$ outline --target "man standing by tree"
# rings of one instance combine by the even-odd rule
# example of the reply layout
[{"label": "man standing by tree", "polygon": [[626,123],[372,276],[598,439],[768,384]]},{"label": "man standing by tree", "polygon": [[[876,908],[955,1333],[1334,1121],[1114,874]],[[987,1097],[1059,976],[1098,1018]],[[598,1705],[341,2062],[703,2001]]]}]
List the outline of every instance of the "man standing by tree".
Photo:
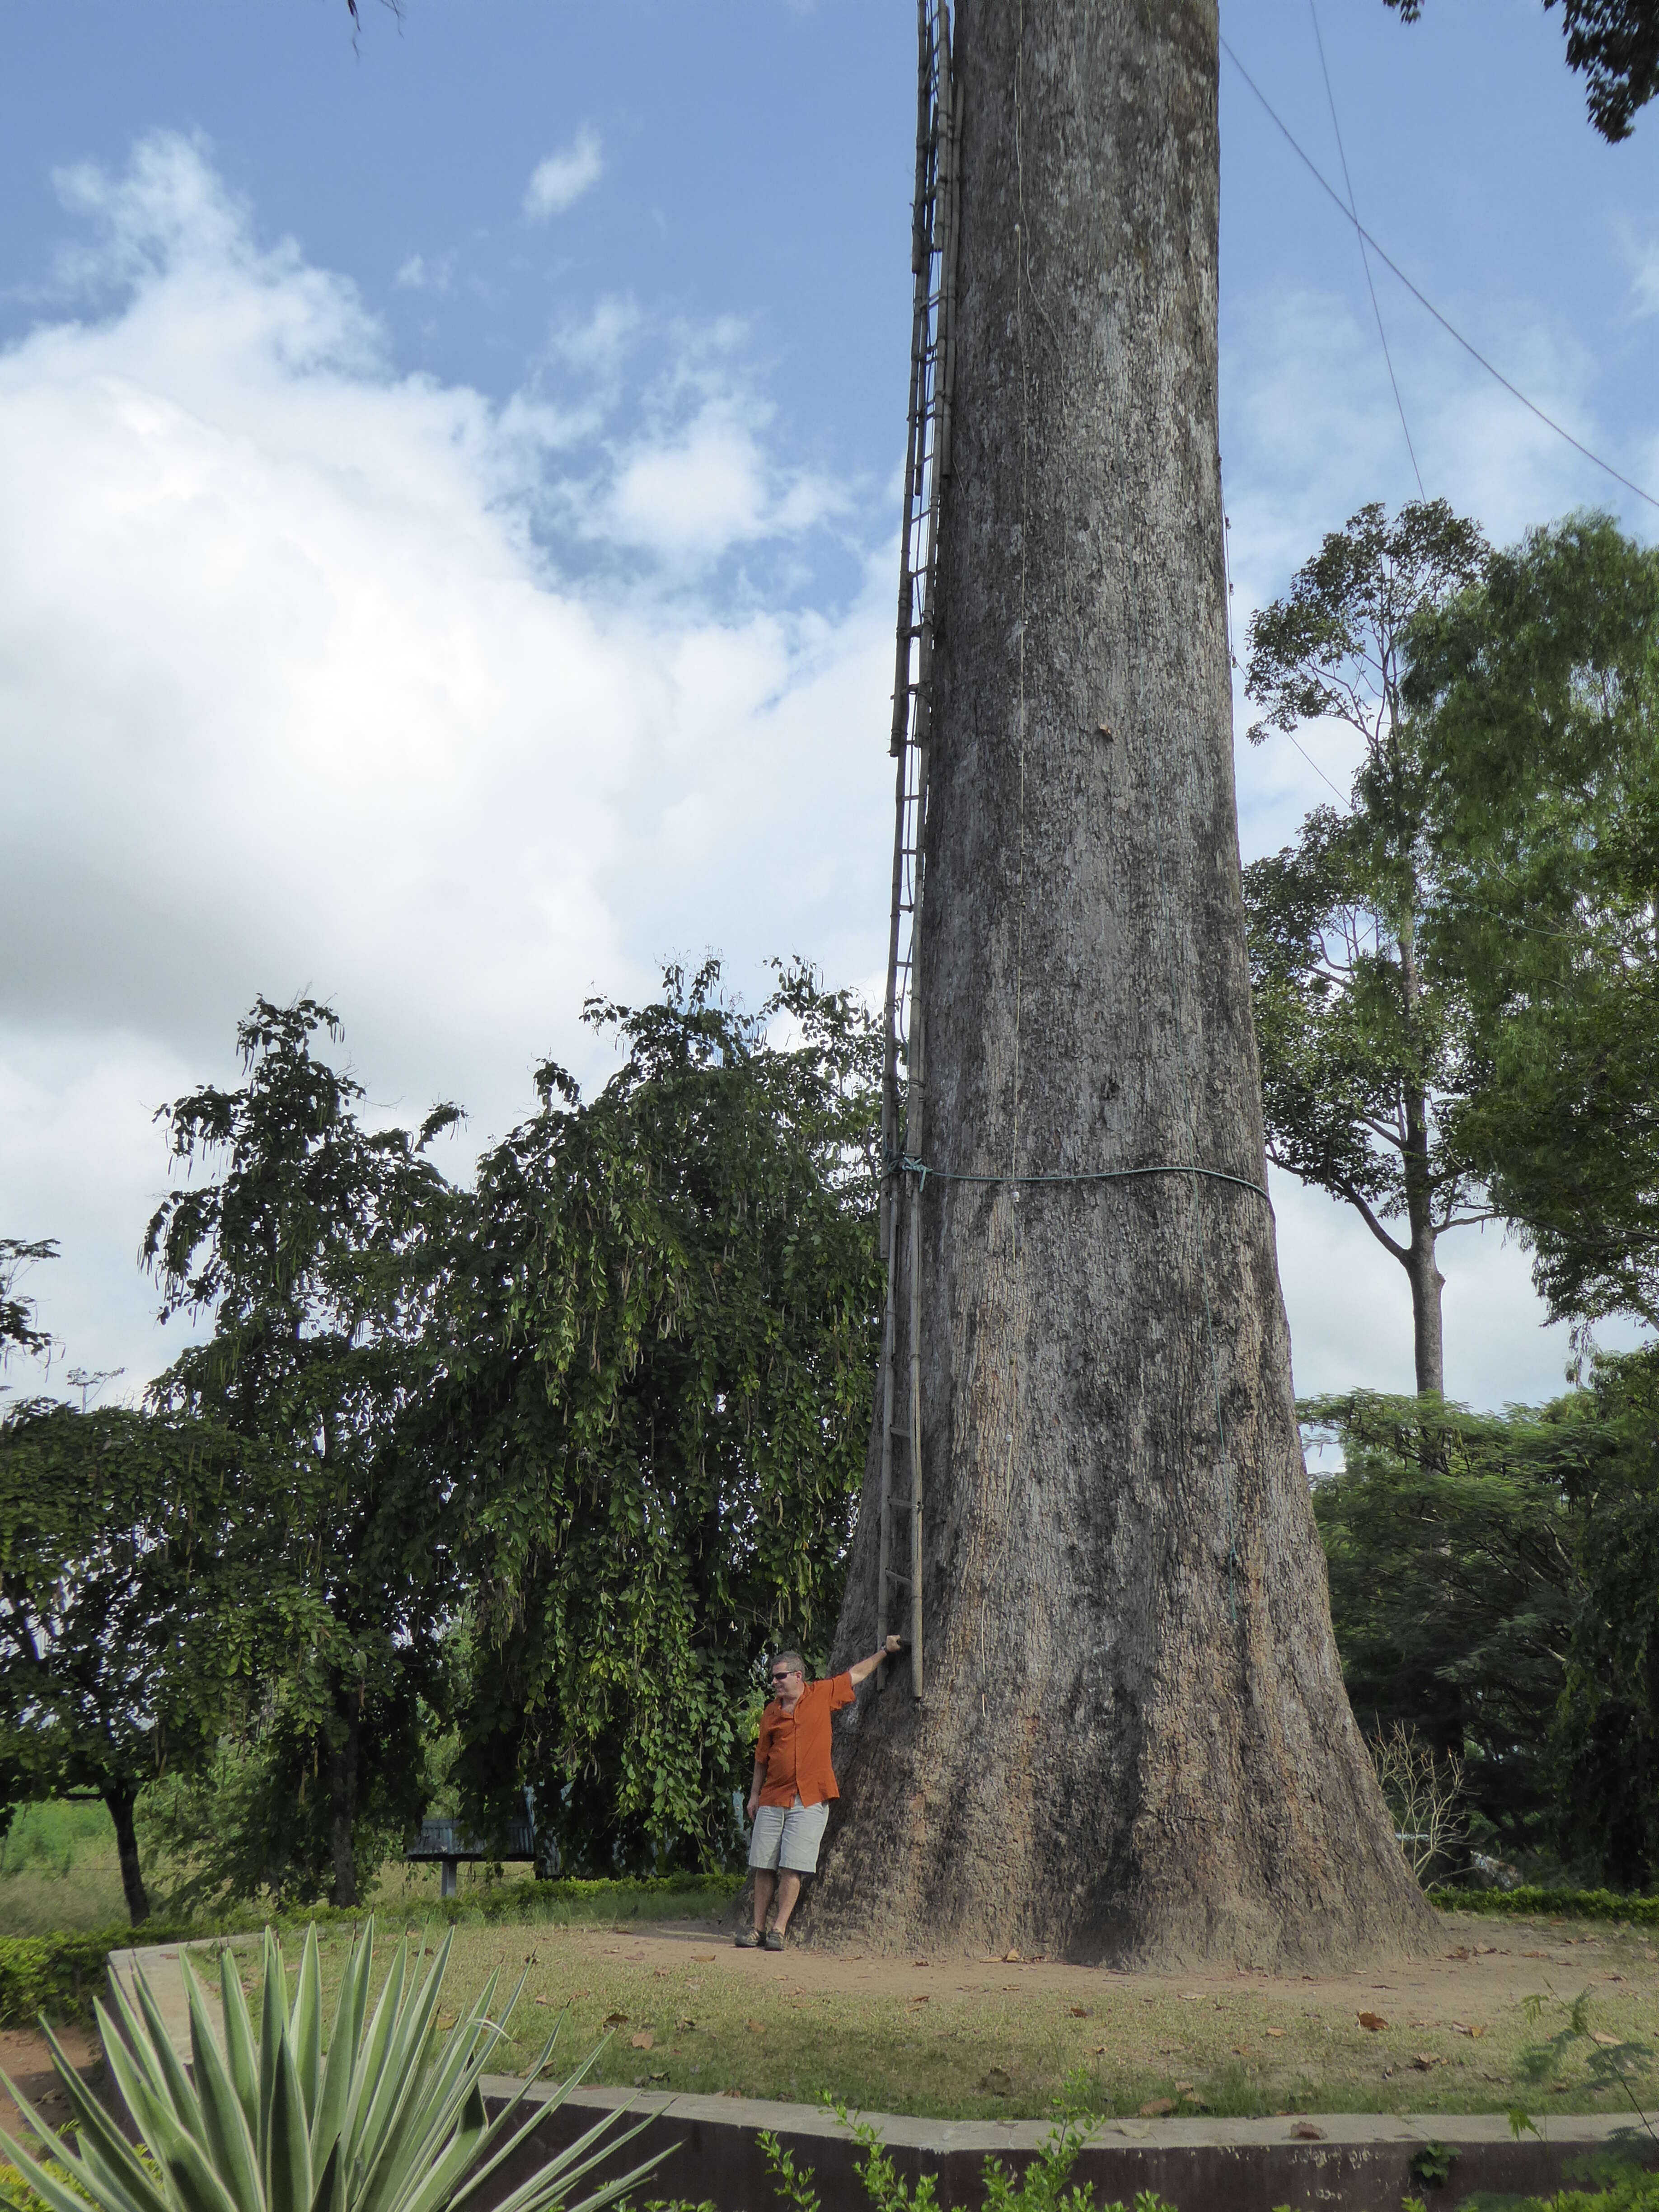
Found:
[{"label": "man standing by tree", "polygon": [[[787,1651],[775,1656],[769,1673],[775,1695],[763,1714],[747,1810],[753,1826],[749,1863],[755,1875],[753,1925],[735,1938],[738,1948],[781,1950],[805,1874],[816,1872],[830,1801],[840,1796],[830,1754],[832,1714],[854,1701],[857,1686],[903,1647],[899,1635],[888,1635],[883,1650],[831,1677],[806,1683],[801,1655]],[[776,1887],[777,1917],[770,1929],[765,1924]]]}]

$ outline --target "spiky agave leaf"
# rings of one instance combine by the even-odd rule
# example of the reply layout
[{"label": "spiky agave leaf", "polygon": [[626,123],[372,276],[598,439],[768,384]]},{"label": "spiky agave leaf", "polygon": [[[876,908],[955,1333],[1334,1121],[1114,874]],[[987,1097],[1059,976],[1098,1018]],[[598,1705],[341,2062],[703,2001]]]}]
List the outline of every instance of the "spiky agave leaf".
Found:
[{"label": "spiky agave leaf", "polygon": [[[179,1960],[190,2017],[191,2068],[185,2072],[143,1975],[135,1975],[132,1996],[112,1980],[110,2008],[95,2006],[107,2063],[155,2170],[137,2155],[46,2029],[80,2137],[71,2148],[0,2075],[40,2141],[72,2179],[72,2187],[0,2131],[0,2144],[54,2212],[462,2212],[594,2065],[603,2044],[549,2098],[530,2106],[526,2091],[548,2062],[562,2022],[556,2022],[529,2075],[492,2121],[485,2107],[480,2081],[523,1991],[523,1974],[499,2020],[493,2015],[499,1977],[493,1974],[446,2036],[435,2024],[453,1938],[447,1936],[425,1973],[411,1972],[408,1940],[400,1942],[372,2014],[373,1921],[348,1953],[326,2050],[323,2039],[320,1966],[313,1928],[308,1931],[290,2005],[280,1947],[266,1929],[258,2041],[232,1954],[221,1954],[223,2049],[213,2032],[201,1985],[187,1953]],[[499,2212],[594,2212],[639,2183],[666,2151],[574,2203],[573,2192],[647,2124],[616,2132],[624,2115],[610,2112],[510,2193]]]}]

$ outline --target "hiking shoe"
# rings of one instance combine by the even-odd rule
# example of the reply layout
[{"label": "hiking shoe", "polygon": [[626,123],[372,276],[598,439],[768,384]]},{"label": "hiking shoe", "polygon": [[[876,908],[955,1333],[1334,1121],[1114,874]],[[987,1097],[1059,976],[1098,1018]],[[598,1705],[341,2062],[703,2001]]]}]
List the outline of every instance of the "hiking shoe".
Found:
[{"label": "hiking shoe", "polygon": [[763,1940],[759,1932],[750,1927],[740,1930],[734,1938],[735,1947],[744,1948],[761,1948]]},{"label": "hiking shoe", "polygon": [[784,1936],[774,1927],[767,1930],[761,1940],[763,1948],[770,1952],[781,1952],[784,1948]]}]

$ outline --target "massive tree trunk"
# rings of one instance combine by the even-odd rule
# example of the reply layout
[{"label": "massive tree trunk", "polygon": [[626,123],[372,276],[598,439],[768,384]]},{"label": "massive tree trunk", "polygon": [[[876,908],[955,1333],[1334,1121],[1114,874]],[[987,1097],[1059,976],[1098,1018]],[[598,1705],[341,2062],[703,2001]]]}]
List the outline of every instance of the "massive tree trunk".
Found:
[{"label": "massive tree trunk", "polygon": [[[1270,1967],[1426,1942],[1430,1918],[1395,1844],[1342,1686],[1295,1416],[1265,1164],[1235,819],[1216,417],[1217,22],[1213,0],[960,0],[955,42],[963,118],[954,471],[945,494],[921,985],[927,1070],[921,1293],[924,1427],[926,1695],[917,1705],[902,1669],[839,1740],[843,1804],[807,1925],[818,1936],[887,1947],[951,1943],[1124,1961],[1212,1959]],[[873,1451],[836,1644],[842,1662],[873,1645],[878,1504]],[[945,1178],[1095,1172],[1194,1161],[1215,1173],[1022,1186]]]}]

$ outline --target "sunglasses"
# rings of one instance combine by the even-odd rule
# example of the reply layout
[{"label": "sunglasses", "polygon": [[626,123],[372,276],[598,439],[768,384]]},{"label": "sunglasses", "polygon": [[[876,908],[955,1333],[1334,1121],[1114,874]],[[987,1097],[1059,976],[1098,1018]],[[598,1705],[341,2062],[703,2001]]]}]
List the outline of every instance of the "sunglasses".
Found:
[{"label": "sunglasses", "polygon": [[787,1680],[797,1670],[790,1669],[773,1670],[770,1680],[776,1682]]}]

